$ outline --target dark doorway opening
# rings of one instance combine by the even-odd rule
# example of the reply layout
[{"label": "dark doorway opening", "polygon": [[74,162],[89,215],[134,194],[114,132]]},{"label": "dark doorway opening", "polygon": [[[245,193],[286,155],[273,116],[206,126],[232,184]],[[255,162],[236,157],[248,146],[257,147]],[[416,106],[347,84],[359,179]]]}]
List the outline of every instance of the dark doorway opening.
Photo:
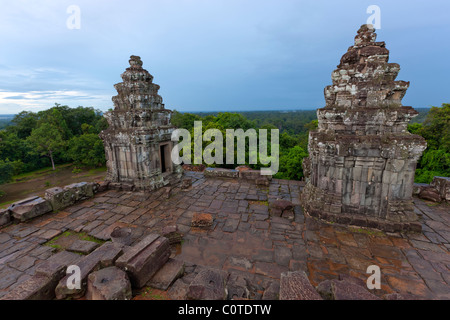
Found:
[{"label": "dark doorway opening", "polygon": [[161,164],[161,172],[163,173],[168,171],[168,166],[166,162],[166,154],[168,146],[167,144],[165,145],[160,145]]}]

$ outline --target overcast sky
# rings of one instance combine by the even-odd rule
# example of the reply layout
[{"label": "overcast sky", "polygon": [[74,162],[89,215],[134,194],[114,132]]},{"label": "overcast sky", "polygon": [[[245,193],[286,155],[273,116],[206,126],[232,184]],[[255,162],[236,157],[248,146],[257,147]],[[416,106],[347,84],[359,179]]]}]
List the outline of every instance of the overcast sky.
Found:
[{"label": "overcast sky", "polygon": [[[390,62],[400,63],[401,69],[398,80],[410,81],[411,85],[402,103],[416,107],[439,106],[450,101],[450,0],[414,1],[349,0],[345,1],[329,0],[170,0],[122,1],[104,0],[86,1],[0,0],[0,114],[18,113],[23,110],[37,111],[52,107],[55,102],[72,107],[91,106],[103,110],[114,107],[110,98],[116,94],[113,84],[121,82],[120,75],[128,65],[129,55],[140,55],[146,68],[154,77],[154,82],[161,86],[160,93],[167,109],[183,111],[218,111],[316,109],[324,106],[323,88],[331,83],[331,74],[342,56],[352,44],[357,30],[371,16],[367,12],[368,5],[377,5],[381,10],[381,29],[377,30],[379,41],[385,41],[391,53]],[[68,29],[67,20],[74,22],[66,9],[75,4],[80,10],[80,29]]]}]

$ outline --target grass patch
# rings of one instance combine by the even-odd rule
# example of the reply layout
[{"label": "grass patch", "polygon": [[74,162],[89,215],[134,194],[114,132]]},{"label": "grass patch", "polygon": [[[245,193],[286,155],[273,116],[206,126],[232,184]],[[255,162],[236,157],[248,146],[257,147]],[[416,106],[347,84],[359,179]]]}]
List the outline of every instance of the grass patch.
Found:
[{"label": "grass patch", "polygon": [[148,287],[143,290],[144,291],[140,294],[141,296],[141,297],[147,300],[166,300],[168,299],[163,293],[162,295],[162,291],[154,289],[150,287]]},{"label": "grass patch", "polygon": [[252,204],[262,205],[269,206],[269,202],[268,201],[256,200],[248,200],[248,203],[249,205]]},{"label": "grass patch", "polygon": [[84,174],[79,177],[88,177],[93,176],[106,172],[107,170],[106,166],[101,166],[103,167],[94,168],[89,170]]},{"label": "grass patch", "polygon": [[12,177],[12,181],[9,183],[22,182],[37,178],[53,173],[57,173],[58,172],[62,169],[68,167],[72,165],[71,163],[68,164],[56,165],[54,170],[53,171],[52,167],[48,167],[40,169],[30,172],[20,174]]},{"label": "grass patch", "polygon": [[84,232],[77,232],[68,230],[46,242],[44,245],[49,246],[56,249],[57,251],[61,251],[67,249],[74,241],[78,240],[82,240],[94,242],[100,244],[107,242],[91,236]]}]

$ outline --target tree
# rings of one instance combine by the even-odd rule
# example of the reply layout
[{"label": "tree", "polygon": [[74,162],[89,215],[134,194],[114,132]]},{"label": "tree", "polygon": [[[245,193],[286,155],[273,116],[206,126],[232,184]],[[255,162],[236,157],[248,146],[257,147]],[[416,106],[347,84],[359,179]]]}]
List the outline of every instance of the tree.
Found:
[{"label": "tree", "polygon": [[6,161],[0,160],[0,184],[6,183],[10,181],[14,173],[14,168],[12,164],[8,161]]},{"label": "tree", "polygon": [[292,180],[300,180],[303,176],[302,163],[304,158],[308,156],[308,153],[304,151],[304,149],[299,146],[294,146],[296,147],[291,148],[288,153],[283,153],[280,157],[280,168],[279,172],[275,176],[275,178],[287,179]]},{"label": "tree", "polygon": [[50,158],[53,170],[55,170],[54,157],[54,153],[57,152],[62,151],[65,145],[61,132],[58,128],[51,124],[47,123],[42,123],[39,127],[35,128],[27,139],[27,142],[35,149],[31,152],[33,153],[35,152],[42,156],[46,156]]},{"label": "tree", "polygon": [[[85,166],[90,167],[102,166],[106,162],[103,143],[97,134],[89,133],[82,134],[84,135],[74,137],[69,141],[67,155],[73,160],[75,165],[83,167]],[[88,125],[83,127],[86,129],[89,129]]]}]

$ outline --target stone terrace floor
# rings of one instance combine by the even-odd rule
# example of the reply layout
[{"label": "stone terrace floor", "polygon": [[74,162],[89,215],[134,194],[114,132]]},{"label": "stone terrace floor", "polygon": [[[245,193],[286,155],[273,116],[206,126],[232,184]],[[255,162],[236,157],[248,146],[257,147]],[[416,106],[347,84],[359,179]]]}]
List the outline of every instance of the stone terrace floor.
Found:
[{"label": "stone terrace floor", "polygon": [[[184,241],[175,258],[189,263],[223,269],[233,274],[243,275],[253,283],[265,289],[272,281],[279,281],[281,272],[301,270],[306,271],[312,284],[316,285],[323,280],[336,278],[341,274],[348,274],[366,280],[369,275],[366,271],[369,265],[380,265],[382,276],[382,290],[371,290],[378,296],[388,293],[397,292],[418,299],[450,299],[450,207],[445,204],[436,205],[414,198],[416,211],[423,219],[423,233],[402,235],[320,222],[303,215],[298,198],[302,187],[296,181],[272,180],[270,187],[259,187],[245,182],[228,179],[205,179],[201,173],[185,172],[195,180],[191,189],[172,194],[168,200],[162,190],[150,193],[117,191],[111,190],[97,194],[94,198],[80,203],[57,213],[48,214],[24,223],[12,224],[0,230],[0,297],[32,275],[37,265],[53,254],[54,249],[42,244],[67,230],[82,231],[101,239],[108,239],[111,232],[117,226],[133,226],[143,235],[153,232],[160,232],[163,226],[177,224],[184,237]],[[270,217],[268,202],[278,198],[290,200],[295,206],[295,217],[293,221],[278,217]],[[199,231],[190,228],[191,218],[196,211],[213,214],[214,224],[209,231]]]}]

